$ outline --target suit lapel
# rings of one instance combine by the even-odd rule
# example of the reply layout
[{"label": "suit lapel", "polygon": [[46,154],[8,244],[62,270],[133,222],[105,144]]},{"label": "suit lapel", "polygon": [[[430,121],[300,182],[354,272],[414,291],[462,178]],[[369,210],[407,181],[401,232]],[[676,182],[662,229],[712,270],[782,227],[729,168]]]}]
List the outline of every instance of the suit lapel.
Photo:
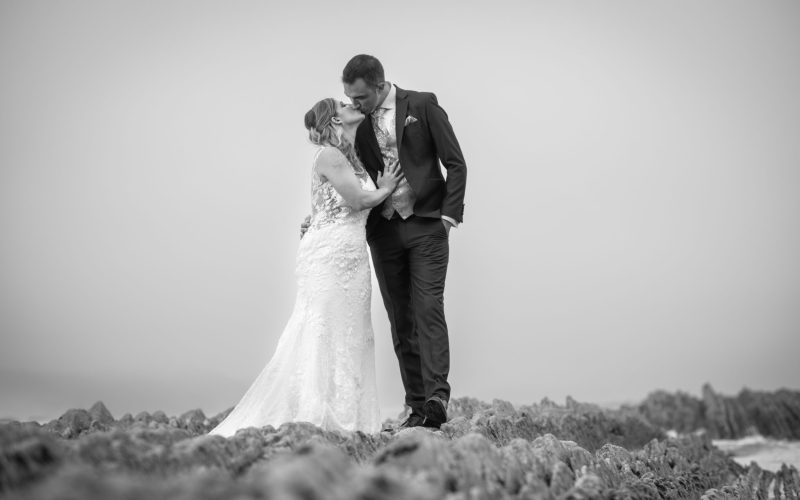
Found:
[{"label": "suit lapel", "polygon": [[[357,136],[361,134],[361,140],[367,143],[368,146],[377,161],[376,165],[382,165],[383,163],[382,156],[378,142],[374,132],[371,115],[367,114],[364,121],[357,130]],[[362,157],[362,162],[368,167],[373,167],[372,162],[366,162]],[[381,171],[384,169],[381,166]]]},{"label": "suit lapel", "polygon": [[403,137],[405,125],[405,121],[408,108],[407,92],[396,86],[396,112],[395,116],[396,136],[397,147],[399,155]]}]

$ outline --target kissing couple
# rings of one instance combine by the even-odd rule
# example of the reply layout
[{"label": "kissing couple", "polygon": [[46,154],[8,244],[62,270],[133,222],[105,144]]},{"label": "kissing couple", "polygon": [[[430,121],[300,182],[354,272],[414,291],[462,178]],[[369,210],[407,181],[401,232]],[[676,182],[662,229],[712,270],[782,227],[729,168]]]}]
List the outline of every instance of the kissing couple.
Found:
[{"label": "kissing couple", "polygon": [[[380,60],[370,55],[355,55],[344,68],[342,80],[349,105],[329,97],[316,103],[304,116],[310,142],[320,147],[313,162],[311,186],[311,214],[301,226],[301,239],[296,258],[297,295],[293,312],[278,342],[275,353],[236,406],[211,433],[228,437],[243,427],[277,426],[288,421],[306,421],[327,430],[373,433],[382,430],[375,376],[374,339],[371,318],[371,281],[367,242],[391,328],[393,343],[405,392],[406,417],[399,428],[418,427],[438,428],[447,421],[447,409],[450,396],[448,328],[445,320],[443,297],[449,254],[449,231],[462,221],[466,180],[466,164],[449,120],[433,93],[404,90],[386,81]],[[446,180],[440,166],[447,170]]]}]

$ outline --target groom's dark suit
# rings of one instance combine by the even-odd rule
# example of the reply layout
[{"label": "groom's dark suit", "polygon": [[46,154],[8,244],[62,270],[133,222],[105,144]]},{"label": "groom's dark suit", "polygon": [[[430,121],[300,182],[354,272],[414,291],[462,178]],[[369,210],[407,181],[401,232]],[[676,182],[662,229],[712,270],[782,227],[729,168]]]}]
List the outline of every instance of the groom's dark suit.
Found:
[{"label": "groom's dark suit", "polygon": [[[394,344],[406,393],[406,402],[416,414],[422,414],[425,401],[433,397],[449,401],[450,387],[447,381],[449,370],[449,343],[443,303],[443,293],[449,255],[448,237],[441,216],[462,222],[466,178],[466,166],[459,144],[444,110],[440,107],[434,94],[396,89],[395,133],[400,166],[416,197],[412,215],[404,220],[396,213],[390,220],[383,217],[380,206],[371,211],[367,224],[367,236],[380,289],[390,320]],[[359,156],[374,181],[385,166],[369,114],[356,131],[356,146]],[[447,180],[442,175],[440,161],[447,171]]]}]

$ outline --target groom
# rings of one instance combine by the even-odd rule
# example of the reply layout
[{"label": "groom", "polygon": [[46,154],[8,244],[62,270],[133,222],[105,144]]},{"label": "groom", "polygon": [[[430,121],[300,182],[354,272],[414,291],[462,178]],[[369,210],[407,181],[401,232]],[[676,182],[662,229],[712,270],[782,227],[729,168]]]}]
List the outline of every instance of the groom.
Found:
[{"label": "groom", "polygon": [[[467,171],[462,152],[447,116],[432,93],[404,90],[384,80],[384,69],[378,59],[369,55],[357,55],[348,62],[342,73],[344,92],[366,117],[357,130],[355,144],[359,157],[374,181],[384,167],[398,160],[405,176],[391,197],[370,212],[366,229],[375,271],[390,322],[394,345],[405,390],[405,403],[412,411],[400,428],[420,426],[438,428],[446,421],[450,389],[447,379],[449,371],[449,343],[443,303],[443,295],[449,256],[448,232],[462,221]],[[440,162],[447,171],[447,179],[443,178]]]}]

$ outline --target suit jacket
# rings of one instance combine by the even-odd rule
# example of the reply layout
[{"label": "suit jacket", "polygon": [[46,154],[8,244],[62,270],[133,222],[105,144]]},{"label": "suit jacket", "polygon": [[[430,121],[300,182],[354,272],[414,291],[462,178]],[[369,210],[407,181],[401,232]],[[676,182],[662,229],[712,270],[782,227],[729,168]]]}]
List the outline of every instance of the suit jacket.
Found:
[{"label": "suit jacket", "polygon": [[[399,159],[404,174],[416,197],[414,214],[423,217],[440,218],[443,214],[462,223],[466,180],[466,166],[458,141],[448,120],[447,114],[438,104],[437,98],[433,93],[409,91],[396,87],[396,134]],[[357,130],[355,144],[359,156],[372,179],[376,180],[378,171],[383,171],[385,166],[373,128],[371,116],[367,116]],[[371,211],[367,224],[368,234],[380,216],[380,209]],[[445,182],[439,161],[447,170],[447,178]],[[415,118],[406,126],[408,116]]]}]

